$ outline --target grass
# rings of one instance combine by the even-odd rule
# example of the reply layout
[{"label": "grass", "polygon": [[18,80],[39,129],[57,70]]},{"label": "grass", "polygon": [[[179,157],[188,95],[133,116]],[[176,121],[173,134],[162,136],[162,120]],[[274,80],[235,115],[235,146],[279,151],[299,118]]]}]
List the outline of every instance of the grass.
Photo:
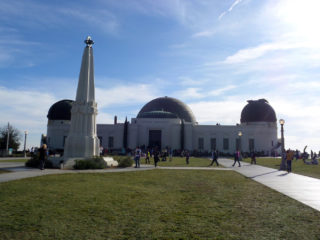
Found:
[{"label": "grass", "polygon": [[320,213],[302,204],[231,171],[201,171],[165,170],[157,169],[151,171],[101,174],[73,174],[45,176],[10,182],[0,184],[0,239],[157,239],[320,239],[319,221]]},{"label": "grass", "polygon": [[[208,158],[202,158],[190,157],[189,159],[189,163],[187,166],[185,157],[173,157],[172,161],[170,163],[169,158],[170,157],[167,157],[167,161],[161,161],[161,157],[160,160],[158,163],[158,166],[174,167],[207,167],[211,164],[211,160]],[[142,163],[140,164],[145,164],[145,158],[141,158],[140,162]],[[153,163],[154,165],[154,161],[152,157],[150,161],[152,165]],[[212,166],[216,167],[216,163]]]},{"label": "grass", "polygon": [[8,159],[10,158],[5,159],[1,159],[0,157],[0,162],[26,162],[26,161],[30,159],[28,158],[14,159]]},{"label": "grass", "polygon": [[[310,165],[304,164],[302,160],[298,159],[300,160],[293,160],[292,163],[292,172],[295,173],[320,179],[320,166],[318,165]],[[280,158],[257,158],[257,164],[260,165],[272,168],[278,169],[280,168],[281,160]],[[246,162],[251,162],[251,158],[247,158],[243,160]]]},{"label": "grass", "polygon": [[11,172],[10,171],[2,169],[0,169],[0,174],[7,173]]}]

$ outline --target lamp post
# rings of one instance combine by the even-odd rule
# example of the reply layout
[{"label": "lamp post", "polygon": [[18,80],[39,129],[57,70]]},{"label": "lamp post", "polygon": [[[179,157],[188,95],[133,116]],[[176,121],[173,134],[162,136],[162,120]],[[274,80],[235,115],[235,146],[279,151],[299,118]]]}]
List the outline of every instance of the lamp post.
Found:
[{"label": "lamp post", "polygon": [[281,155],[282,159],[280,167],[280,170],[286,170],[285,152],[284,139],[284,130],[283,126],[285,122],[285,120],[281,119],[280,118],[279,122],[281,126]]},{"label": "lamp post", "polygon": [[24,158],[26,158],[26,143],[28,131],[24,131],[25,135],[24,144]]},{"label": "lamp post", "polygon": [[239,149],[238,149],[240,153],[241,155],[241,149],[242,151],[241,144],[241,140],[242,132],[240,131],[238,132],[239,140],[239,147],[238,145]]}]

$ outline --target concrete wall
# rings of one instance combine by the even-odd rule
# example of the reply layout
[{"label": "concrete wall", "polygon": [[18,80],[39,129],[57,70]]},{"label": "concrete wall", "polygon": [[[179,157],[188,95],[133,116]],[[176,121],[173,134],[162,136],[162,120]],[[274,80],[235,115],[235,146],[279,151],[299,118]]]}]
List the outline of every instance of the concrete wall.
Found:
[{"label": "concrete wall", "polygon": [[68,135],[70,127],[70,121],[66,120],[49,120],[47,126],[47,144],[49,149],[63,149],[64,147],[64,143],[65,139]]},{"label": "concrete wall", "polygon": [[[203,138],[203,151],[211,152],[211,139],[216,139],[216,149],[222,152],[229,153],[233,153],[236,149],[236,142],[239,137],[237,132],[242,131],[241,144],[241,150],[244,152],[249,152],[249,139],[254,139],[254,151],[263,151],[268,154],[277,143],[277,127],[276,123],[265,123],[257,122],[237,125],[201,125],[189,123],[185,123],[185,137],[184,144],[186,150],[199,150],[199,138]],[[132,118],[128,126],[128,147],[132,149],[143,145],[148,146],[149,142],[149,130],[161,130],[162,134],[162,148],[169,147],[173,149],[180,149],[181,119],[142,119]],[[116,124],[97,124],[97,135],[102,141],[102,145],[104,149],[109,149],[108,145],[109,137],[113,137],[113,149],[122,149],[123,145],[123,139],[124,123]],[[48,121],[47,135],[49,142],[49,148],[63,148],[63,138],[68,135],[68,131],[70,126],[70,121],[56,121]],[[223,139],[229,139],[229,149],[223,149]]]}]

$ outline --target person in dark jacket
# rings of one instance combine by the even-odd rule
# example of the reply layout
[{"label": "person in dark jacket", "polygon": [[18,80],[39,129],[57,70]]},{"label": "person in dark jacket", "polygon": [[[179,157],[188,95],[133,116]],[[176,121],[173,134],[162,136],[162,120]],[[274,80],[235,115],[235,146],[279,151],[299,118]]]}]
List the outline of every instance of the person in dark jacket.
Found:
[{"label": "person in dark jacket", "polygon": [[48,145],[44,144],[40,147],[39,152],[40,168],[42,170],[44,170],[45,164],[45,162],[47,158],[48,153],[47,150],[47,146]]},{"label": "person in dark jacket", "polygon": [[234,166],[236,163],[237,161],[239,165],[239,167],[241,167],[240,160],[241,155],[239,154],[241,154],[240,151],[236,151],[234,155],[234,162],[232,166]]},{"label": "person in dark jacket", "polygon": [[157,167],[157,163],[158,163],[160,159],[159,158],[159,154],[160,154],[158,150],[156,149],[154,152],[154,163],[155,167]]},{"label": "person in dark jacket", "polygon": [[186,164],[189,164],[189,159],[190,155],[188,151],[186,151]]},{"label": "person in dark jacket", "polygon": [[252,151],[250,155],[251,155],[251,164],[256,164],[256,156],[254,151]]},{"label": "person in dark jacket", "polygon": [[218,153],[219,155],[218,150],[216,150],[212,152],[212,161],[210,165],[211,167],[215,161],[218,167],[219,166],[218,159]]}]

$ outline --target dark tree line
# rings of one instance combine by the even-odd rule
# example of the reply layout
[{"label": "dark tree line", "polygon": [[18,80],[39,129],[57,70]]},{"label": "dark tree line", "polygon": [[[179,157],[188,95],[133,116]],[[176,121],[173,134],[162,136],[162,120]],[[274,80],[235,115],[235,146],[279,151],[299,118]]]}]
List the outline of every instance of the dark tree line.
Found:
[{"label": "dark tree line", "polygon": [[0,149],[6,149],[7,143],[8,129],[9,129],[9,140],[8,148],[12,148],[14,150],[18,150],[22,136],[21,132],[17,129],[10,125],[9,124],[9,128],[8,127],[8,125],[7,125],[0,128]]}]

